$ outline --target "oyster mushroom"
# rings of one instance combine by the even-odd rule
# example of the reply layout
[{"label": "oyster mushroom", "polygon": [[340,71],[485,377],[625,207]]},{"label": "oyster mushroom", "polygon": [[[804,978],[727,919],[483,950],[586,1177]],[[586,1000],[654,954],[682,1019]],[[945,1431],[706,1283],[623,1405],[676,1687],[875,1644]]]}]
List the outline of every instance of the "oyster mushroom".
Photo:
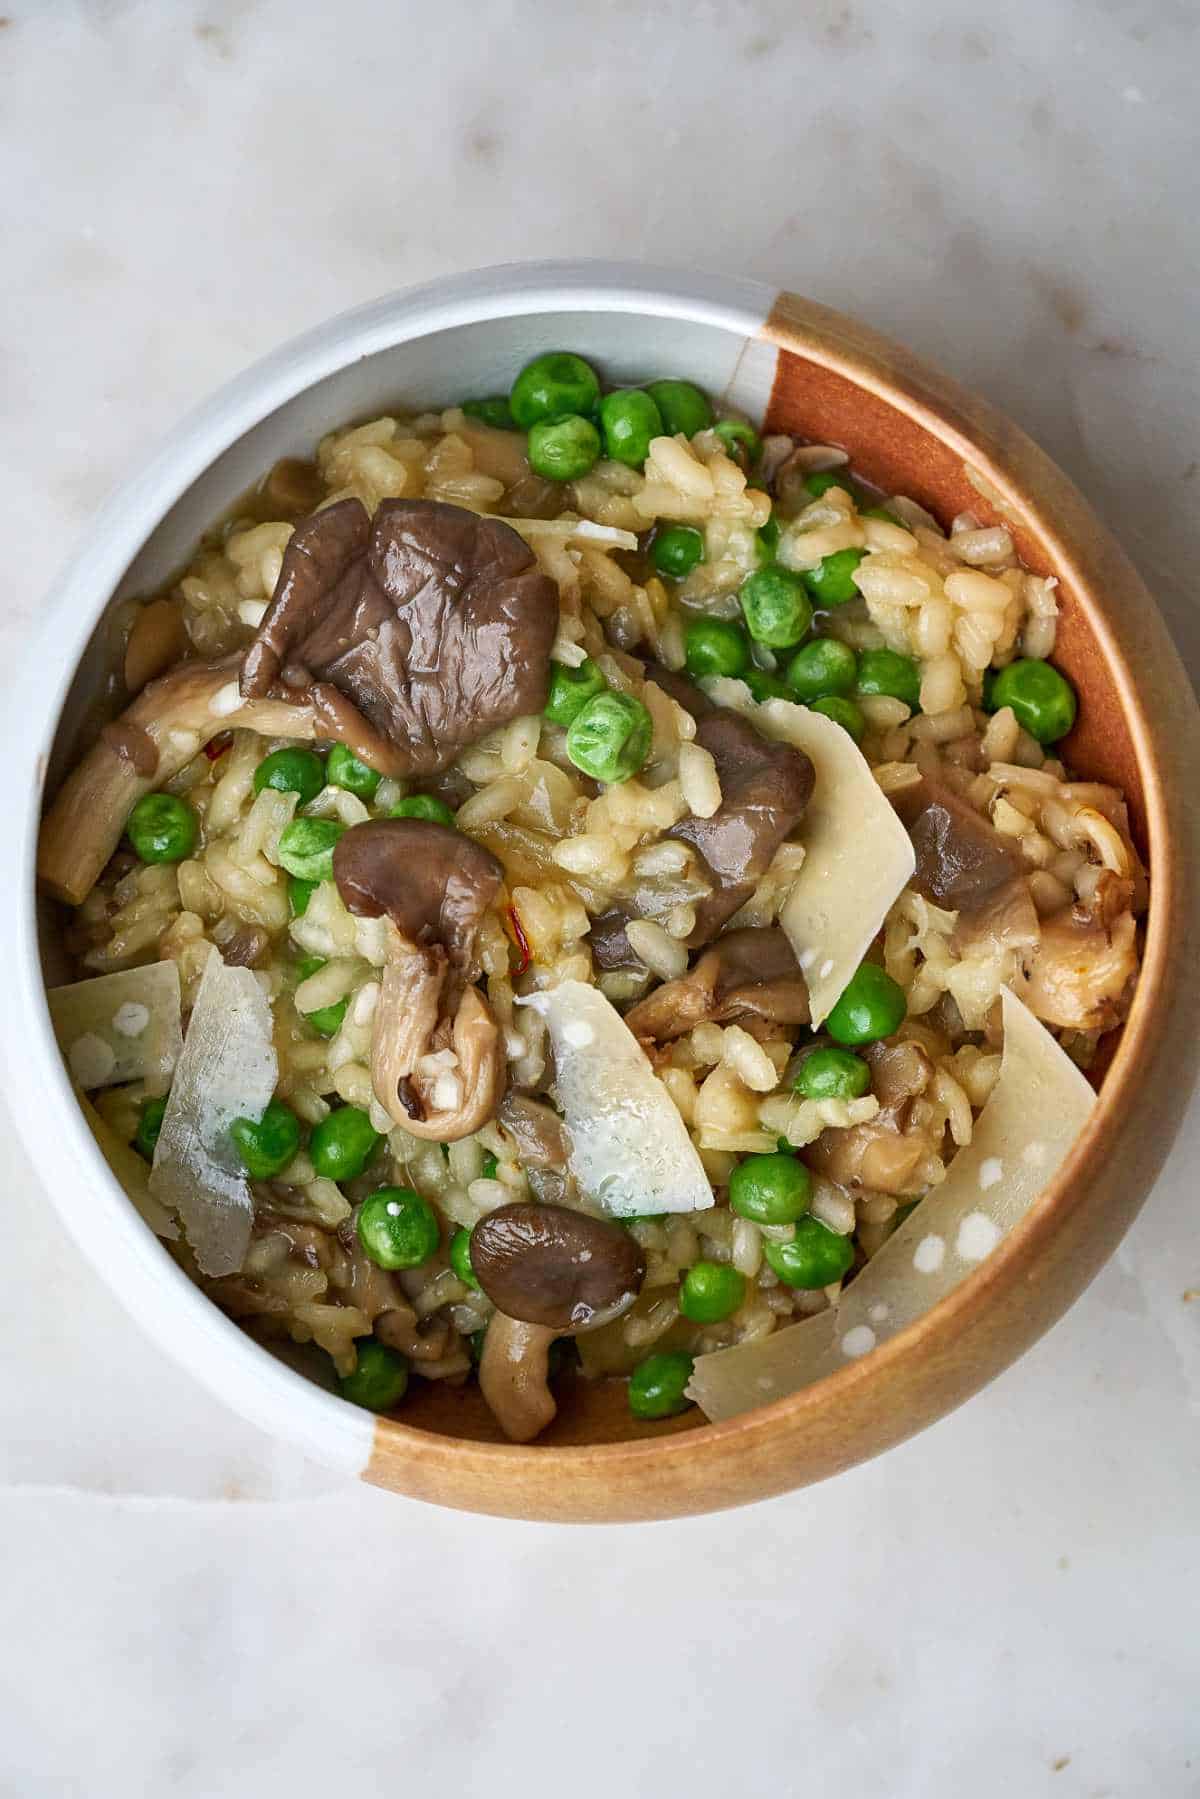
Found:
[{"label": "oyster mushroom", "polygon": [[73,905],[82,904],[117,847],[131,809],[141,797],[179,773],[211,739],[230,729],[247,727],[264,735],[311,739],[317,734],[313,711],[301,694],[290,700],[268,697],[244,700],[238,686],[239,661],[236,657],[215,663],[183,662],[144,687],[124,713],[109,725],[63,784],[42,823],[38,856],[38,878],[49,891]]},{"label": "oyster mushroom", "polygon": [[341,740],[363,761],[388,776],[425,775],[446,769],[461,750],[501,724],[542,711],[548,688],[550,651],[560,618],[558,593],[521,537],[501,520],[431,500],[386,499],[371,519],[358,499],[327,506],[300,524],[288,543],[272,602],[245,657],[240,684],[246,699],[304,697],[310,701],[324,735]]},{"label": "oyster mushroom", "polygon": [[548,1384],[548,1354],[554,1338],[598,1328],[622,1315],[635,1301],[645,1275],[644,1255],[635,1240],[617,1224],[559,1205],[520,1201],[487,1214],[472,1230],[470,1254],[477,1280],[498,1309],[487,1327],[478,1376],[484,1397],[510,1440],[528,1442],[552,1421],[557,1408]]},{"label": "oyster mushroom", "polygon": [[785,933],[777,927],[751,927],[729,932],[704,952],[685,975],[660,985],[626,1013],[625,1022],[638,1038],[663,1043],[682,1036],[702,1022],[737,1023],[754,1033],[764,1026],[807,1024],[811,1016],[806,983]]},{"label": "oyster mushroom", "polygon": [[486,998],[473,983],[478,978],[477,939],[480,925],[503,880],[502,866],[485,848],[452,828],[412,818],[375,821],[345,831],[334,851],[333,872],[342,900],[353,915],[388,919],[388,948],[374,1024],[372,1078],[377,1097],[397,1123],[418,1137],[448,1143],[473,1133],[493,1115],[504,1090],[506,1067],[502,1035]]},{"label": "oyster mushroom", "polygon": [[[743,716],[713,703],[684,676],[650,663],[645,675],[696,719],[696,742],[713,756],[723,796],[719,809],[711,818],[687,817],[666,834],[695,848],[713,890],[696,906],[696,924],[687,942],[694,949],[709,944],[754,892],[782,843],[803,818],[816,778],[812,762],[800,749],[762,736]],[[590,936],[599,966],[608,969],[639,966],[625,935],[628,911],[616,906],[596,920]]]}]

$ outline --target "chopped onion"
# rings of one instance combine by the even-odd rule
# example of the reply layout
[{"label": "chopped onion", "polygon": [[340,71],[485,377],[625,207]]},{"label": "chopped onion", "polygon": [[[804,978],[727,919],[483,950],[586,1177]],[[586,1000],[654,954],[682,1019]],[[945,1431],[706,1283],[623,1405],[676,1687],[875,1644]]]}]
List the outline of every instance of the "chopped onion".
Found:
[{"label": "chopped onion", "polygon": [[143,1081],[149,1094],[165,1093],[182,1049],[181,998],[178,968],[173,961],[166,960],[48,990],[47,998],[57,1040],[77,1085],[86,1091],[136,1081]]},{"label": "chopped onion", "polygon": [[971,1144],[954,1156],[944,1182],[931,1191],[827,1311],[763,1339],[699,1357],[688,1391],[712,1421],[723,1420],[796,1392],[866,1354],[931,1309],[992,1252],[1036,1203],[1082,1132],[1097,1096],[1054,1038],[1009,989],[1002,990],[1004,1050],[996,1086],[974,1126]]},{"label": "chopped onion", "polygon": [[151,1193],[178,1216],[201,1271],[213,1277],[238,1271],[242,1265],[253,1221],[253,1201],[242,1165],[228,1134],[236,1117],[260,1118],[274,1091],[279,1067],[272,1042],[272,1013],[266,994],[252,970],[225,965],[216,951],[209,957],[199,986],[160,1131],[149,1183]]},{"label": "chopped onion", "polygon": [[713,1190],[679,1112],[628,1026],[597,988],[573,979],[520,1001],[545,1018],[554,1051],[557,1092],[572,1143],[569,1166],[586,1198],[613,1216],[705,1210],[714,1206]]}]

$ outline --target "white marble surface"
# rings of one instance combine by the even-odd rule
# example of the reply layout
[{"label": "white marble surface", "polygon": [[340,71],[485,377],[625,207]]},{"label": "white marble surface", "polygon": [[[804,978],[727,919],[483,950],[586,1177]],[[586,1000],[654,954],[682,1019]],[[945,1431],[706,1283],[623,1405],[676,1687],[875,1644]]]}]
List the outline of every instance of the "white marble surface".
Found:
[{"label": "white marble surface", "polygon": [[[8,1128],[0,1132],[9,1270],[0,1317],[0,1585],[8,1626],[0,1656],[0,1793],[47,1796],[373,1792],[398,1783],[435,1794],[834,1792],[874,1799],[1177,1797],[1200,1792],[1197,1499],[1200,1318],[1196,1207],[1200,1120],[1197,1111],[1121,1254],[1057,1331],[987,1393],[914,1443],[821,1489],[721,1518],[639,1529],[570,1531],[457,1518],[346,1486],[240,1424],[158,1359],[63,1236]],[[959,0],[553,4],[177,0],[9,0],[0,39],[0,542],[0,663],[17,650],[47,581],[103,493],[187,405],[284,336],[381,290],[468,265],[540,255],[628,255],[749,272],[862,314],[989,394],[1032,430],[1110,516],[1157,591],[1196,669],[1200,631],[1188,568],[1200,548],[1193,9],[1182,0],[1020,0],[1000,11]]]}]

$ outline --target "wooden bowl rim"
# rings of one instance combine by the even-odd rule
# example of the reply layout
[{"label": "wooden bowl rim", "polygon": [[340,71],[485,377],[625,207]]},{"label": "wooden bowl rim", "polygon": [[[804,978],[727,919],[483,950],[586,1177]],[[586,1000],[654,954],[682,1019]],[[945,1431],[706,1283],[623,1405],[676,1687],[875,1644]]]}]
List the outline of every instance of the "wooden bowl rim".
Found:
[{"label": "wooden bowl rim", "polygon": [[[1196,830],[1181,808],[1171,804],[1162,770],[1166,745],[1156,730],[1089,563],[1089,544],[1121,567],[1126,596],[1142,602],[1163,637],[1149,652],[1161,662],[1175,656],[1151,596],[1098,517],[1058,467],[1001,413],[885,337],[816,302],[782,292],[762,334],[784,349],[845,378],[916,421],[983,477],[1018,517],[1032,521],[1059,574],[1069,581],[1108,663],[1127,721],[1143,784],[1151,874],[1151,896],[1140,977],[1130,1014],[1088,1126],[1040,1200],[990,1257],[935,1306],[873,1352],[805,1389],[736,1418],[660,1437],[595,1444],[517,1446],[434,1433],[385,1417],[375,1422],[380,1479],[413,1457],[423,1462],[422,1494],[437,1499],[437,1470],[443,1473],[448,1503],[470,1507],[471,1493],[451,1464],[464,1460],[497,1484],[479,1509],[508,1511],[527,1473],[536,1466],[539,1486],[587,1469],[595,1479],[690,1464],[688,1482],[697,1512],[704,1509],[705,1464],[726,1460],[764,1437],[801,1437],[810,1418],[836,1406],[864,1383],[885,1385],[915,1357],[947,1346],[1000,1295],[1021,1284],[1051,1239],[1088,1199],[1091,1178],[1108,1152],[1120,1105],[1137,1092],[1147,1045],[1167,1001],[1179,1000],[1178,966],[1172,966],[1173,924],[1195,920]],[[1195,750],[1200,737],[1195,717],[1171,722]],[[1014,1357],[1005,1357],[986,1373],[980,1386]],[[1193,997],[1199,985],[1194,968],[1188,971]],[[649,1499],[643,1516],[658,1510]]]}]

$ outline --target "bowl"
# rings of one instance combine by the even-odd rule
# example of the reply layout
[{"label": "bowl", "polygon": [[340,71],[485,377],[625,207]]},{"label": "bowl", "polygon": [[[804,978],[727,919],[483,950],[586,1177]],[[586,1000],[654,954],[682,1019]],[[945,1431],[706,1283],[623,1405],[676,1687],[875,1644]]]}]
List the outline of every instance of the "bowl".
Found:
[{"label": "bowl", "polygon": [[[1200,716],[1158,611],[1125,556],[1067,478],[1010,421],[901,349],[832,310],[758,284],[622,265],[574,262],[485,270],[387,298],[321,326],[242,375],[184,423],[105,507],[54,589],[12,698],[6,730],[13,862],[0,895],[0,920],[15,969],[2,1029],[13,1109],[66,1224],[133,1316],[172,1358],[243,1415],[326,1463],[417,1498],[474,1511],[533,1519],[619,1521],[698,1513],[762,1498],[821,1479],[888,1448],[943,1415],[997,1375],[1056,1321],[1096,1273],[1130,1224],[1164,1160],[1185,1105],[1198,1049],[1194,1020],[1200,981],[1197,810],[1192,797],[1200,758]],[[873,1354],[794,1396],[717,1426],[693,1414],[655,1425],[633,1421],[615,1384],[574,1388],[546,1438],[527,1448],[502,1442],[479,1396],[423,1383],[401,1421],[373,1418],[310,1381],[243,1334],[180,1271],[114,1183],[76,1105],[51,1031],[44,994],[54,943],[39,932],[33,869],[42,788],[58,779],[105,686],[107,612],[121,598],[153,589],[181,565],[200,533],[278,457],[306,452],[331,427],[395,404],[410,407],[503,389],[530,354],[562,345],[593,359],[617,382],[658,374],[690,377],[776,428],[844,446],[863,475],[886,490],[907,492],[945,520],[964,509],[1009,524],[1028,567],[1058,576],[1063,604],[1056,657],[1081,692],[1081,720],[1064,753],[1081,773],[1122,785],[1152,880],[1141,977],[1127,1024],[1106,1046],[1100,1097],[1086,1131],[1044,1195],[997,1251],[937,1306]]]}]

